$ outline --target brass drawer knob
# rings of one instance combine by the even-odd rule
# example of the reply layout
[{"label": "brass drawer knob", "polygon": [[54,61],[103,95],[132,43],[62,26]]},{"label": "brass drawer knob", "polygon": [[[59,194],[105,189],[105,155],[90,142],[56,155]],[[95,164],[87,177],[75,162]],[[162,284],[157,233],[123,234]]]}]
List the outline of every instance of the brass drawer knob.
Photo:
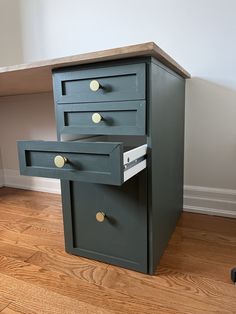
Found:
[{"label": "brass drawer knob", "polygon": [[95,123],[100,123],[102,120],[102,116],[98,113],[94,113],[92,116],[92,121]]},{"label": "brass drawer knob", "polygon": [[100,87],[101,89],[101,87],[100,83],[96,80],[92,80],[90,83],[90,89],[95,92],[99,90]]},{"label": "brass drawer knob", "polygon": [[100,211],[96,213],[96,220],[101,223],[102,222],[105,220],[105,213]]},{"label": "brass drawer knob", "polygon": [[63,168],[65,164],[68,161],[67,158],[60,155],[57,155],[54,159],[54,163],[57,168]]}]

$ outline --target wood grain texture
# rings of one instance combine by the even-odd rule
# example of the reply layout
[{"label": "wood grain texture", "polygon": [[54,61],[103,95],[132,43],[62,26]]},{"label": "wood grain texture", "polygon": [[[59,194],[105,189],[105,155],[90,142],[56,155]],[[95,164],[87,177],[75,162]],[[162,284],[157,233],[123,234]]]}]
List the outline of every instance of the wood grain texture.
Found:
[{"label": "wood grain texture", "polygon": [[3,295],[8,302],[8,306],[0,313],[12,313],[33,314],[44,313],[50,314],[54,313],[63,314],[73,314],[77,313],[96,314],[107,314],[112,312],[91,305],[74,299],[65,297],[36,285],[32,285],[22,280],[18,280],[11,277],[0,274],[1,285],[0,288],[0,294]]},{"label": "wood grain texture", "polygon": [[1,296],[0,297],[0,312],[1,312],[6,308],[7,308],[10,303],[9,301]]},{"label": "wood grain texture", "polygon": [[155,276],[146,275],[91,260],[70,255],[64,252],[64,247],[60,199],[58,195],[5,188],[1,188],[0,194],[0,312],[5,314],[24,313],[87,313],[91,314],[124,313],[145,313],[149,314],[164,313],[174,314],[189,313],[236,313],[236,288],[230,281],[229,272],[231,268],[236,266],[236,220],[187,213],[183,214],[173,235]]},{"label": "wood grain texture", "polygon": [[185,78],[190,78],[190,74],[185,70],[165,52],[153,42],[149,42],[147,43],[129,46],[82,54],[66,57],[41,61],[32,63],[3,67],[0,68],[0,96],[16,95],[21,94],[30,94],[34,93],[47,92],[52,90],[51,70],[58,67],[94,63],[104,61],[115,60],[133,57],[148,56],[154,57],[180,75]]}]

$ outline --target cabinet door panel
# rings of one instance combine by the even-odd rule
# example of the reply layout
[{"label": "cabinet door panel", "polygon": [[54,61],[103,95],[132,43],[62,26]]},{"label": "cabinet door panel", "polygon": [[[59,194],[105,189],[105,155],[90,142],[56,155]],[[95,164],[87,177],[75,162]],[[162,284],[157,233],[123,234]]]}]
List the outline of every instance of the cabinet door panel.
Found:
[{"label": "cabinet door panel", "polygon": [[[139,63],[141,64],[118,65],[89,68],[77,67],[54,70],[53,72],[54,86],[54,93],[57,104],[81,103],[96,102],[117,101],[132,100],[145,99],[145,75],[146,77],[145,63]],[[95,91],[91,90],[90,84],[95,81],[99,84],[99,88]]]},{"label": "cabinet door panel", "polygon": [[[82,256],[92,258],[109,263],[144,272],[147,272],[147,214],[146,183],[146,170],[139,174],[119,187],[115,186],[67,181],[62,181],[62,188],[63,210],[65,225],[65,230],[66,248],[68,252]],[[103,222],[98,222],[95,215],[99,212],[103,212],[105,217]]]}]

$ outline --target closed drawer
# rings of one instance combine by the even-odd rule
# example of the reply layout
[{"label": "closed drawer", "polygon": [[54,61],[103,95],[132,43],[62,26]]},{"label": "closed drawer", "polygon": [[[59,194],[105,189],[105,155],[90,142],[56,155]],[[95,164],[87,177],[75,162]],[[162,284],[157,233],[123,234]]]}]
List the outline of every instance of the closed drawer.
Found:
[{"label": "closed drawer", "polygon": [[67,104],[58,106],[57,111],[57,120],[58,134],[90,134],[113,135],[145,135],[146,131],[146,101],[129,101],[127,102],[122,102],[78,104]]},{"label": "closed drawer", "polygon": [[130,100],[145,99],[145,63],[138,64],[132,64],[104,67],[100,67],[85,69],[77,67],[55,70],[53,72],[54,91],[55,99],[57,104],[70,103],[104,102],[109,101],[119,101]]},{"label": "closed drawer", "polygon": [[20,167],[20,173],[24,175],[54,178],[87,182],[99,183],[116,185],[120,185],[139,172],[146,167],[146,156],[147,145],[143,145],[133,149],[125,151],[122,143],[116,142],[58,142],[36,141],[19,141],[18,148]]},{"label": "closed drawer", "polygon": [[65,226],[65,241],[66,250],[70,253],[90,258],[144,272],[147,272],[147,202],[146,173],[142,172],[139,176],[134,177],[121,186],[117,186],[78,182],[74,181],[62,181],[62,191],[63,211]]}]

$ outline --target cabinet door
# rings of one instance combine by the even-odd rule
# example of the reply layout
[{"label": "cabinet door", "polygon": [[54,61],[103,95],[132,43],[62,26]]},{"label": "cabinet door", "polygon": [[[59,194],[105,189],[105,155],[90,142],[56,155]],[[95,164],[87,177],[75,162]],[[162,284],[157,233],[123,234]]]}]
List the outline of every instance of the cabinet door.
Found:
[{"label": "cabinet door", "polygon": [[[147,225],[146,170],[119,187],[115,186],[86,183],[82,183],[70,181],[62,181],[62,195],[65,233],[66,249],[70,253],[98,260],[143,272],[147,272]],[[96,215],[104,213],[104,220],[100,222],[96,220]]]}]

